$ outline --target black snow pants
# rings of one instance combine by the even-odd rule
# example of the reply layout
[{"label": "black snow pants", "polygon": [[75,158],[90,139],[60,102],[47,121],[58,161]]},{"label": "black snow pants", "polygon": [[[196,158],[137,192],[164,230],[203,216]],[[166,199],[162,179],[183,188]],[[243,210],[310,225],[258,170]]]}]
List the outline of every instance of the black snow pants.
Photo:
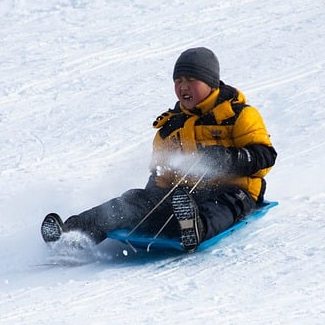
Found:
[{"label": "black snow pants", "polygon": [[[81,231],[87,234],[98,244],[107,237],[107,233],[116,229],[125,229],[132,230],[155,205],[167,194],[169,190],[159,188],[155,186],[148,186],[144,189],[133,189],[129,190],[120,196],[112,199],[105,203],[67,219],[64,224],[64,231],[77,230]],[[256,205],[249,193],[236,186],[221,186],[211,189],[200,189],[193,192],[193,197],[198,206],[199,214],[204,226],[204,236],[201,241],[208,239],[225,230],[250,212]],[[136,232],[154,235],[158,232],[172,213],[171,201],[172,195],[170,195],[147,219],[136,231]],[[164,230],[161,235],[170,238],[177,238],[180,236],[179,227],[176,219],[172,218]]]}]

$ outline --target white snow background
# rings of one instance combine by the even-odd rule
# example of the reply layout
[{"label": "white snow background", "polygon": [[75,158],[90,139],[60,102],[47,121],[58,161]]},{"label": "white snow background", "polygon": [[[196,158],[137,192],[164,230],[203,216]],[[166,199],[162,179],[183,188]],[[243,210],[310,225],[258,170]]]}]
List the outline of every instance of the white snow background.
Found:
[{"label": "white snow background", "polygon": [[[174,0],[0,0],[0,324],[325,324],[325,106],[325,4],[324,0],[260,0],[196,1]],[[190,255],[176,261],[173,257],[147,259],[135,256],[129,248],[106,241],[83,256],[71,250],[65,262],[48,249],[41,239],[39,228],[45,214],[55,211],[65,218],[101,203],[130,188],[143,187],[146,183],[154,133],[152,123],[155,117],[175,104],[172,76],[174,62],[183,50],[196,46],[207,46],[215,51],[221,63],[221,79],[243,91],[251,104],[258,107],[264,117],[278,155],[277,163],[267,178],[268,184],[267,199],[280,201],[280,205],[262,218],[229,237],[205,252]]]}]

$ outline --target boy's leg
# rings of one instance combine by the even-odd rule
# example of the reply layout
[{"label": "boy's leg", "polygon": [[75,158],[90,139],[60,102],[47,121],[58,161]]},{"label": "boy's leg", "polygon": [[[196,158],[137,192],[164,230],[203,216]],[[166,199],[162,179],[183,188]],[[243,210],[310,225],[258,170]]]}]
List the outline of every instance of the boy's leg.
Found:
[{"label": "boy's leg", "polygon": [[[63,225],[63,230],[66,231],[76,230],[84,232],[89,236],[98,244],[106,238],[108,232],[117,229],[127,229],[132,230],[161,199],[166,194],[166,190],[162,190],[157,188],[153,189],[149,189],[135,189],[127,191],[121,196],[113,199],[103,204],[83,212],[78,215],[72,216],[65,221]],[[159,231],[160,228],[172,212],[170,205],[170,197],[138,228],[138,231],[154,234]],[[172,234],[173,229],[169,229],[174,226],[172,224],[167,227]]]},{"label": "boy's leg", "polygon": [[[74,230],[83,231],[97,243],[99,243],[107,237],[107,232],[117,229],[127,229],[132,230],[161,199],[169,191],[151,187],[148,189],[141,189],[129,190],[121,196],[89,210],[85,211],[78,215],[73,216],[67,219],[62,226],[63,232]],[[227,186],[217,190],[209,190],[197,191],[194,195],[194,199],[198,206],[199,216],[203,223],[202,227],[204,235],[199,241],[206,240],[227,229],[236,221],[249,213],[256,206],[255,202],[247,192],[235,186]],[[153,235],[157,234],[167,219],[173,212],[171,201],[172,194],[161,205],[136,231]],[[161,234],[171,238],[179,238],[182,230],[176,217],[172,219]],[[58,239],[56,235],[54,240]]]},{"label": "boy's leg", "polygon": [[252,198],[249,193],[236,186],[226,186],[214,191],[204,192],[199,192],[195,194],[198,204],[199,214],[205,226],[206,233],[205,234],[204,241],[231,227],[235,222],[247,215],[250,211],[256,207],[256,203]]}]

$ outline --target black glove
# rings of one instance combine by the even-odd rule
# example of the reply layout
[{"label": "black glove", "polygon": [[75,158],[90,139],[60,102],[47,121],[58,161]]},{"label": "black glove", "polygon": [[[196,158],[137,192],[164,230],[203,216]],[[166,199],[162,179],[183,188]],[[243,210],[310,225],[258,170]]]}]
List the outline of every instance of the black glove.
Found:
[{"label": "black glove", "polygon": [[216,146],[200,147],[199,151],[203,156],[202,160],[203,164],[209,168],[209,170],[219,172],[219,173],[235,175],[240,176],[245,176],[250,175],[256,172],[256,164],[254,156],[250,154],[249,149],[243,148]]}]

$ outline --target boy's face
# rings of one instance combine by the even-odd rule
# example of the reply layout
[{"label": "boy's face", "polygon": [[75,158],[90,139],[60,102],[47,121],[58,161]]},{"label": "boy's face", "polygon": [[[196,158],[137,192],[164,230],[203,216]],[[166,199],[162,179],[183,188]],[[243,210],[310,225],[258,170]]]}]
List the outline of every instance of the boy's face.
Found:
[{"label": "boy's face", "polygon": [[174,82],[175,92],[180,102],[186,109],[191,110],[196,107],[196,105],[201,102],[211,94],[212,88],[208,85],[202,81],[189,77],[178,77]]}]

